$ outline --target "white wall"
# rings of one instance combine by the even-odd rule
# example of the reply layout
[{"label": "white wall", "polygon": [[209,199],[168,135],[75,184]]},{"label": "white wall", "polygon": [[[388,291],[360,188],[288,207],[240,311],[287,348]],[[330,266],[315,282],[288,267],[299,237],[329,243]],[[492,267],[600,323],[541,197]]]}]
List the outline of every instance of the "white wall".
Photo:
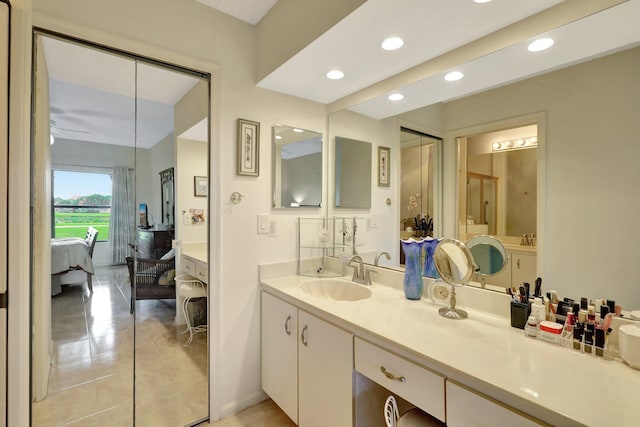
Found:
[{"label": "white wall", "polygon": [[[194,192],[194,176],[207,176],[208,170],[207,154],[208,156],[207,143],[178,138],[177,143],[176,172],[175,180],[176,190],[176,238],[183,243],[194,243],[207,242],[207,225],[210,220],[207,207],[208,197],[195,197]],[[204,209],[206,222],[194,224],[184,224],[183,219],[183,214],[190,209]]]},{"label": "white wall", "polygon": [[[217,120],[221,128],[213,130],[220,138],[220,159],[213,159],[221,168],[212,172],[220,177],[221,229],[219,234],[214,229],[209,239],[219,239],[222,251],[212,255],[220,259],[220,311],[221,355],[219,375],[211,378],[220,385],[223,414],[235,410],[263,396],[260,385],[260,349],[258,263],[295,259],[295,219],[303,210],[272,212],[276,235],[256,235],[257,213],[271,213],[270,145],[271,126],[276,123],[286,123],[325,134],[326,109],[323,105],[255,88],[256,32],[253,26],[219,13],[192,0],[117,0],[109,2],[89,2],[82,0],[34,0],[35,22],[46,20],[42,13],[79,24],[143,42],[219,65],[220,93],[215,93],[220,115]],[[260,176],[256,178],[235,175],[235,152],[236,122],[239,117],[261,122],[260,143]],[[232,191],[240,191],[245,197],[240,204],[234,205],[228,200]],[[321,215],[321,209],[305,209],[304,214]]]}]

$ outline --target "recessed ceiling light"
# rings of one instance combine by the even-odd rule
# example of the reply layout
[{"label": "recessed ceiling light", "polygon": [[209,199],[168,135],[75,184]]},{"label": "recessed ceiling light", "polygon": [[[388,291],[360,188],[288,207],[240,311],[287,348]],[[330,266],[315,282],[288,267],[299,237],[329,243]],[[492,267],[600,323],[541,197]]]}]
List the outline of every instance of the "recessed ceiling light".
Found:
[{"label": "recessed ceiling light", "polygon": [[344,77],[344,73],[342,71],[338,70],[330,70],[326,75],[327,78],[334,80],[341,79]]},{"label": "recessed ceiling light", "polygon": [[492,0],[474,0],[475,3],[481,3],[479,4],[486,3],[487,3],[491,1]]},{"label": "recessed ceiling light", "polygon": [[282,136],[278,135],[276,135],[275,138],[279,140],[282,139]]},{"label": "recessed ceiling light", "polygon": [[402,39],[399,37],[389,37],[384,40],[381,45],[382,49],[389,51],[396,50],[402,47],[404,43]]},{"label": "recessed ceiling light", "polygon": [[542,51],[549,48],[550,47],[554,44],[554,40],[550,38],[541,38],[536,40],[529,44],[528,49],[531,52],[537,52]]},{"label": "recessed ceiling light", "polygon": [[298,128],[294,128],[293,131],[297,133],[302,133],[303,131],[303,130]]},{"label": "recessed ceiling light", "polygon": [[404,97],[405,96],[400,93],[393,93],[388,96],[388,99],[392,101],[399,101],[403,99]]},{"label": "recessed ceiling light", "polygon": [[464,75],[462,72],[458,71],[452,71],[445,75],[445,77],[444,77],[446,81],[456,81],[461,79],[465,76]]}]

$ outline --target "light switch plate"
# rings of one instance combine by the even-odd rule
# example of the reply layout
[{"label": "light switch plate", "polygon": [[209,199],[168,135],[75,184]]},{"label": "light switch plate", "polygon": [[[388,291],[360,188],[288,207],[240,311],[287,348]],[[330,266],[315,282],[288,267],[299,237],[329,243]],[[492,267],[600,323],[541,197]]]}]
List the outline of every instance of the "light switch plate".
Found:
[{"label": "light switch plate", "polygon": [[269,234],[270,230],[270,219],[268,214],[258,214],[257,219],[257,233],[260,234]]},{"label": "light switch plate", "polygon": [[375,213],[371,213],[369,221],[370,229],[377,229],[378,227],[378,223],[377,214]]}]

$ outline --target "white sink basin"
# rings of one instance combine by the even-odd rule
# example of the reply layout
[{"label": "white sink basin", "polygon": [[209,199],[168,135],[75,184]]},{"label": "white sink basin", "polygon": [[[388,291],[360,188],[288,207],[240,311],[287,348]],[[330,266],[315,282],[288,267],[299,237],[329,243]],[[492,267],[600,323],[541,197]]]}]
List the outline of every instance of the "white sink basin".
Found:
[{"label": "white sink basin", "polygon": [[371,294],[371,290],[361,285],[355,283],[342,280],[332,279],[316,279],[303,283],[301,286],[302,291],[312,296],[337,301],[355,301],[368,298]]}]

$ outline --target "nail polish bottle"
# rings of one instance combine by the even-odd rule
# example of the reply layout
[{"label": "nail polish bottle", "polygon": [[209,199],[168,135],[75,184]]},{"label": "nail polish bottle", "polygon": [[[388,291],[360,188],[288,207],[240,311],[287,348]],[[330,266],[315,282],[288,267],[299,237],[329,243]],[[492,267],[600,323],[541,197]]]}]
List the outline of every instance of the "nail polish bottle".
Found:
[{"label": "nail polish bottle", "polygon": [[577,323],[573,331],[573,349],[576,350],[580,350],[582,341],[584,327],[582,323]]},{"label": "nail polish bottle", "polygon": [[587,353],[591,354],[593,350],[593,331],[587,329],[584,334],[584,352]]}]

